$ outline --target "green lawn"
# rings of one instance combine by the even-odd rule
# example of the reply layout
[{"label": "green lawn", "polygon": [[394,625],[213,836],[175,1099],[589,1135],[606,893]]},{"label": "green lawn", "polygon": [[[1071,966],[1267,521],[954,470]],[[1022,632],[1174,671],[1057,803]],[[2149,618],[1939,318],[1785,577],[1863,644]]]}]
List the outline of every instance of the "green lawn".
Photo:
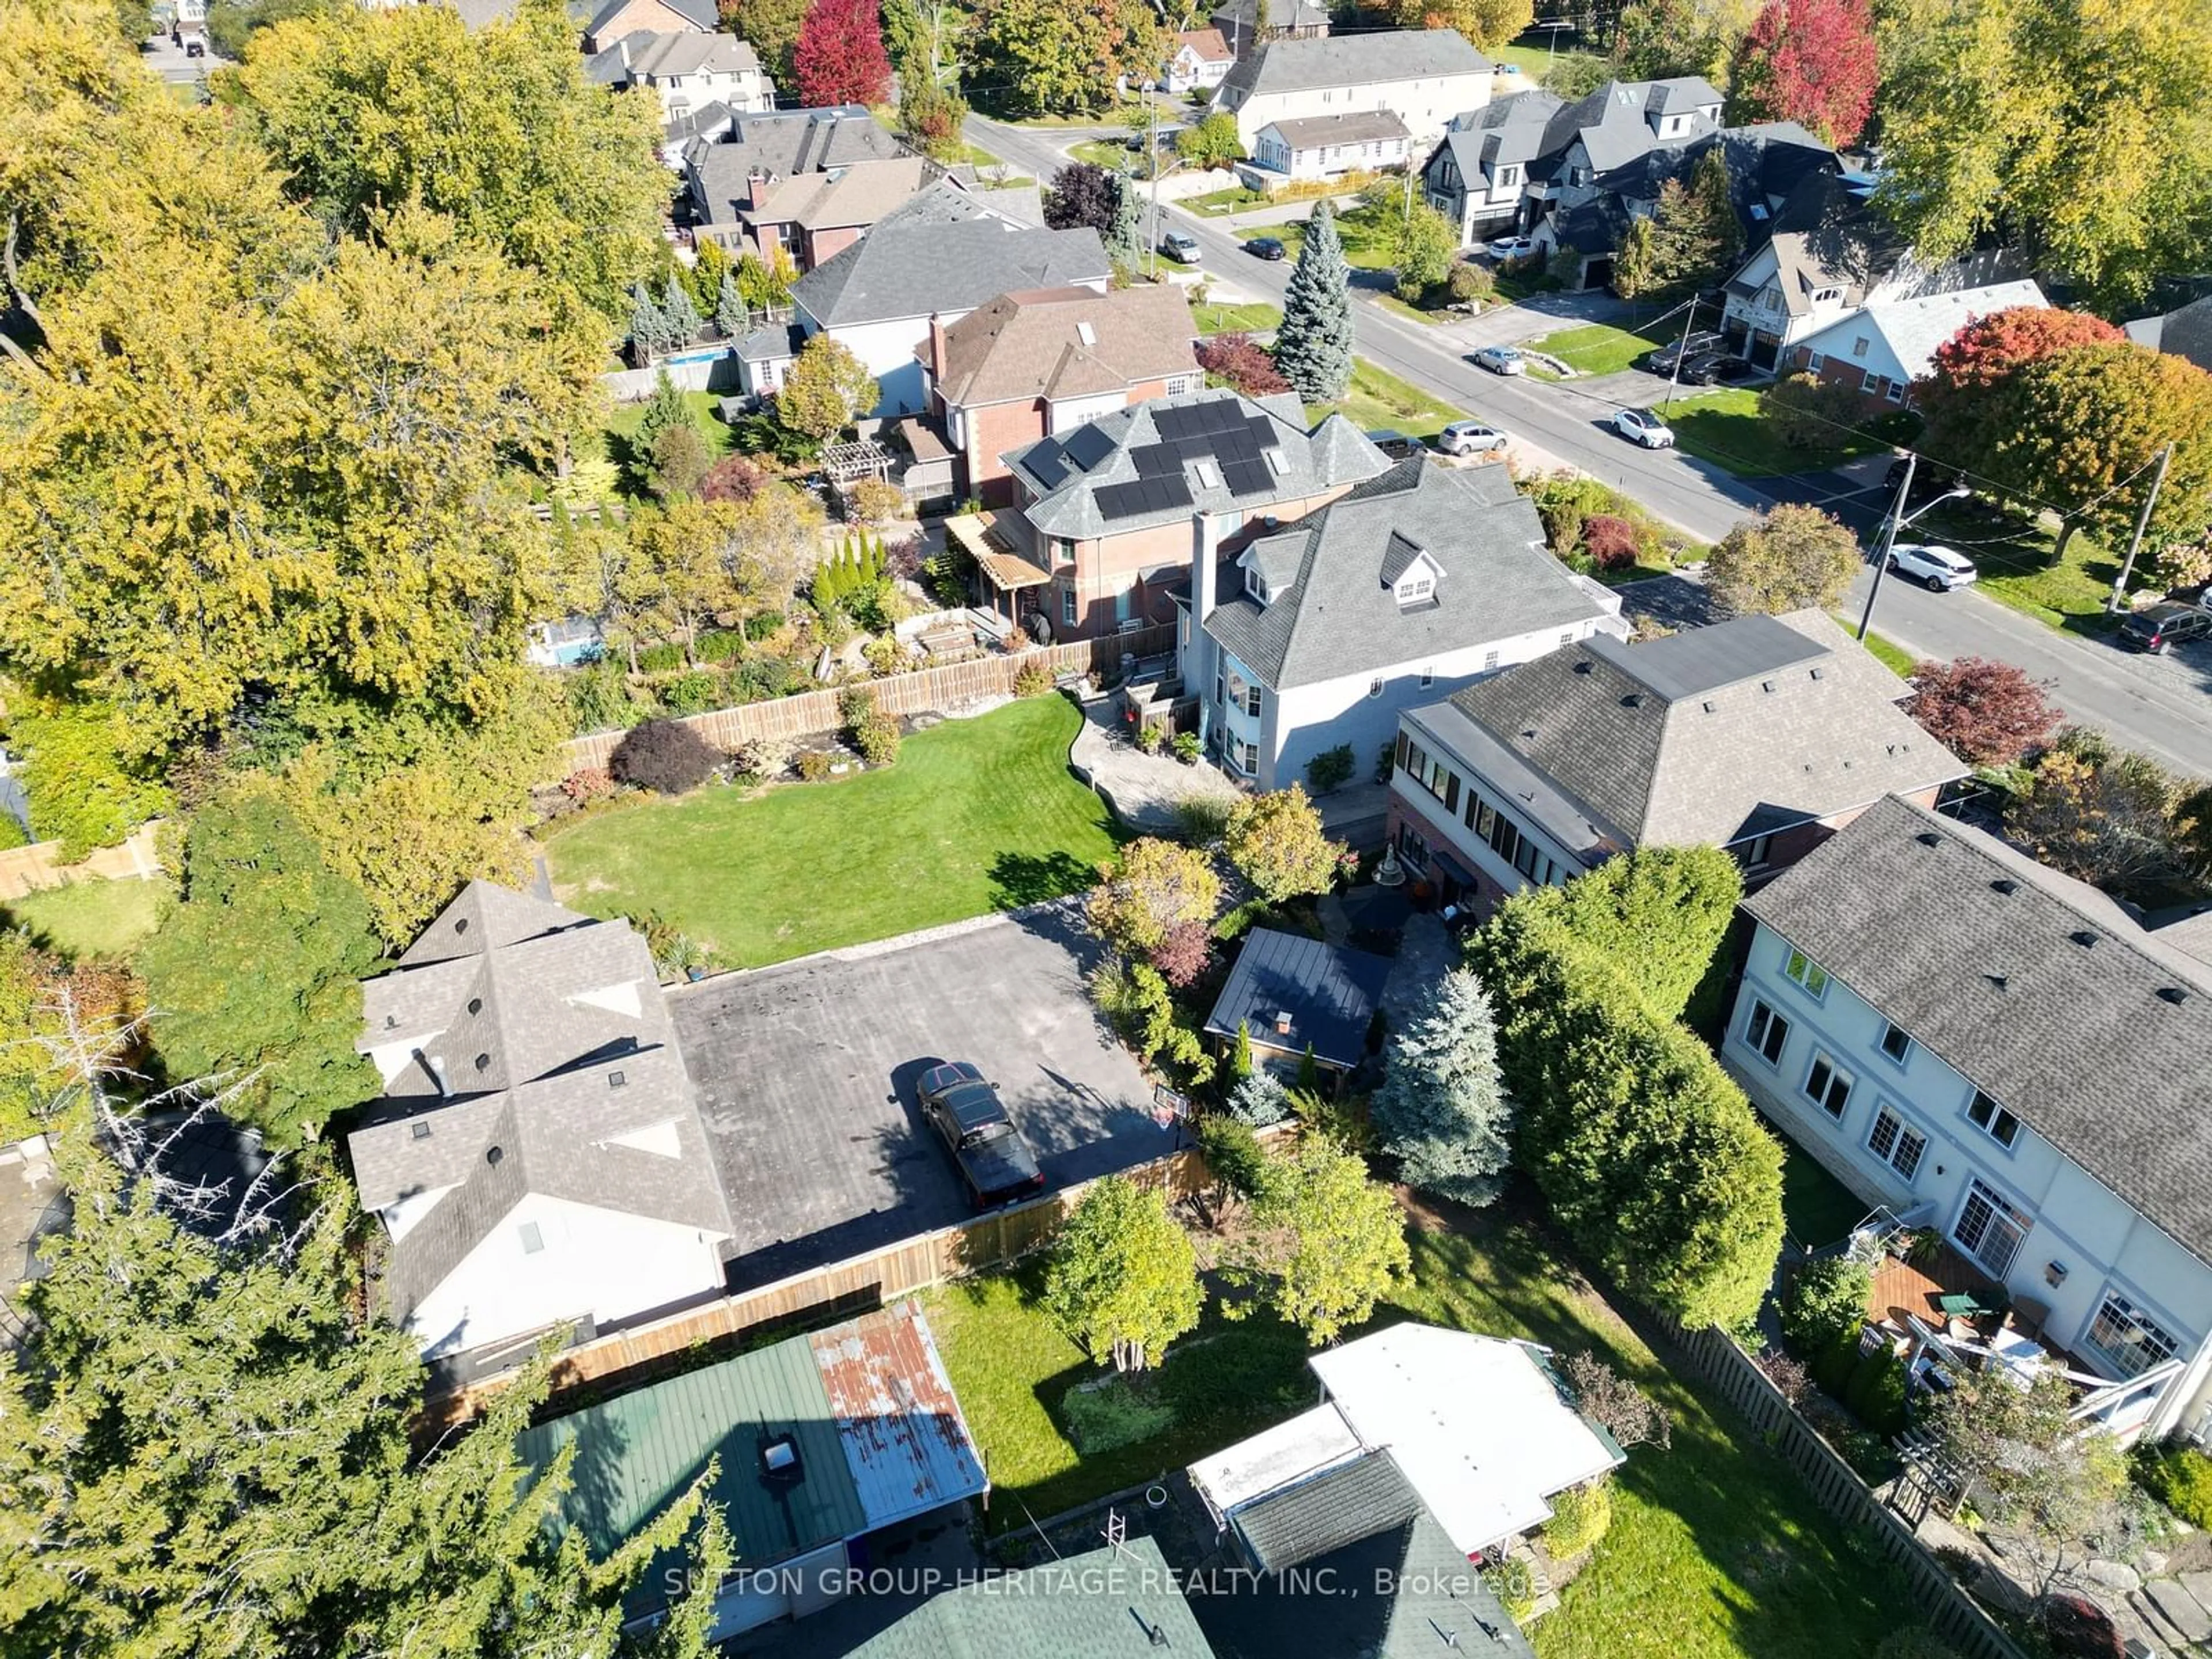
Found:
[{"label": "green lawn", "polygon": [[71,959],[83,962],[125,960],[155,930],[172,889],[166,880],[83,880],[24,896],[0,905],[9,924],[27,929],[39,944]]},{"label": "green lawn", "polygon": [[[1909,676],[1917,659],[1914,655],[1878,633],[1870,630],[1863,642],[1866,649],[1887,667],[1901,676]],[[1856,617],[1837,613],[1834,619],[1848,631],[1856,635],[1858,625]]]},{"label": "green lawn", "polygon": [[1953,546],[1977,564],[1982,592],[2055,629],[2104,634],[2116,624],[2103,609],[2118,571],[2118,558],[2093,536],[2078,532],[2069,544],[2063,561],[2053,559],[2057,537],[2055,528],[1973,501],[1941,504],[1923,514],[1903,536]]},{"label": "green lawn", "polygon": [[1654,336],[1605,325],[1592,325],[1557,331],[1528,343],[1528,349],[1556,356],[1583,374],[1595,376],[1618,373],[1631,368],[1636,359],[1664,342]]},{"label": "green lawn", "polygon": [[1269,199],[1266,193],[1238,187],[1233,187],[1196,197],[1184,199],[1177,204],[1193,212],[1207,216],[1224,215],[1266,204]]},{"label": "green lawn", "polygon": [[[687,391],[683,394],[695,426],[707,440],[711,452],[718,457],[732,452],[737,440],[733,429],[721,421],[716,412],[721,396],[702,391]],[[606,456],[620,464],[629,464],[630,441],[643,419],[646,404],[643,401],[618,406],[605,427]]]},{"label": "green lawn", "polygon": [[1594,55],[1563,48],[1554,52],[1546,45],[1528,46],[1513,44],[1486,50],[1486,54],[1496,63],[1514,64],[1522,71],[1522,77],[1532,86],[1540,85],[1545,74],[1553,66],[1579,58],[1589,58]]},{"label": "green lawn", "polygon": [[[1462,1234],[1418,1227],[1411,1233],[1414,1279],[1378,1322],[1409,1316],[1477,1332],[1530,1339],[1566,1352],[1591,1348],[1659,1399],[1672,1419],[1672,1449],[1638,1447],[1616,1480],[1615,1522],[1596,1556],[1531,1636],[1542,1659],[1864,1659],[1899,1616],[1900,1589],[1851,1549],[1783,1461],[1700,1389],[1672,1376],[1650,1347],[1561,1259],[1553,1243],[1526,1218],[1476,1216]],[[931,1325],[994,1483],[992,1529],[1002,1532],[1150,1479],[1313,1403],[1296,1336],[1265,1322],[1206,1328],[1133,1397],[1148,1413],[1123,1419],[1140,1437],[1091,1456],[1079,1453],[1066,1401],[1075,1382],[1101,1375],[1036,1305],[1034,1273],[986,1277],[933,1293]]]},{"label": "green lawn", "polygon": [[599,915],[659,914],[731,967],[757,966],[1036,902],[1086,887],[1115,844],[1104,805],[1067,772],[1066,756],[1081,717],[1066,700],[1056,696],[1022,701],[980,719],[947,721],[908,739],[896,766],[817,783],[779,785],[759,794],[713,786],[686,797],[626,805],[551,838],[547,851],[561,900]]},{"label": "green lawn", "polygon": [[1864,431],[1852,435],[1835,447],[1814,450],[1793,448],[1783,443],[1759,410],[1757,391],[1738,387],[1679,394],[1665,414],[1680,449],[1740,476],[1754,477],[1828,468],[1857,457],[1887,449],[1917,432],[1917,417],[1906,411],[1875,416]]},{"label": "green lawn", "polygon": [[[1337,211],[1337,223],[1347,264],[1358,269],[1389,270],[1395,262],[1395,237],[1397,211],[1395,201],[1378,201]],[[1283,242],[1287,258],[1295,261],[1300,252],[1306,221],[1301,220],[1238,228],[1235,233],[1242,241],[1270,235]]]},{"label": "green lawn", "polygon": [[1281,309],[1266,302],[1225,303],[1210,301],[1193,307],[1194,319],[1202,335],[1238,331],[1257,334],[1272,333],[1282,323]]},{"label": "green lawn", "polygon": [[1785,1148],[1783,1200],[1786,1228],[1792,1237],[1808,1249],[1818,1250],[1842,1242],[1871,1208],[1778,1130],[1774,1131]]},{"label": "green lawn", "polygon": [[1127,161],[1139,153],[1127,150],[1120,140],[1083,140],[1070,148],[1069,154],[1075,161],[1092,163],[1115,173],[1123,171]]},{"label": "green lawn", "polygon": [[1349,396],[1337,404],[1309,405],[1306,411],[1309,420],[1317,422],[1331,411],[1342,413],[1364,431],[1388,428],[1414,436],[1432,437],[1443,425],[1464,417],[1462,412],[1363,360],[1356,360]]}]

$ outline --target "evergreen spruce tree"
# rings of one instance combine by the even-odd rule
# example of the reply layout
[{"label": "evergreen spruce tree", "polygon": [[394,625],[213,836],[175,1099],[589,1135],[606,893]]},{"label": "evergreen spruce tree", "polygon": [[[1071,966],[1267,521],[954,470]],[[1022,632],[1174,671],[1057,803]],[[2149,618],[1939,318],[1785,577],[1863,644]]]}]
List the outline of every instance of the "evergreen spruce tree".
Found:
[{"label": "evergreen spruce tree", "polygon": [[1232,1117],[1255,1128],[1267,1127],[1283,1121],[1291,1115],[1291,1109],[1287,1089],[1274,1075],[1262,1069],[1252,1072],[1236,1084],[1230,1095],[1229,1109]]},{"label": "evergreen spruce tree", "polygon": [[674,349],[690,344],[701,331],[702,320],[688,286],[677,276],[672,276],[667,283],[664,302],[661,308],[670,349]]},{"label": "evergreen spruce tree", "polygon": [[643,462],[653,456],[659,441],[668,431],[690,423],[690,410],[683,394],[663,368],[657,376],[654,388],[647,399],[637,428],[631,441],[632,452]]},{"label": "evergreen spruce tree", "polygon": [[1114,264],[1133,268],[1142,256],[1142,204],[1134,180],[1127,174],[1114,174],[1113,178],[1114,197],[1113,211],[1104,238],[1107,252]]},{"label": "evergreen spruce tree", "polygon": [[667,349],[668,323],[659,305],[653,298],[646,284],[641,280],[632,284],[630,295],[629,337],[639,356],[643,357]]},{"label": "evergreen spruce tree", "polygon": [[726,338],[736,339],[744,334],[749,318],[748,310],[733,274],[726,270],[720,280],[715,305],[714,319],[717,326]]},{"label": "evergreen spruce tree", "polygon": [[1474,973],[1460,968],[1445,974],[1404,1029],[1393,1034],[1388,1045],[1386,1079],[1373,1098],[1372,1117],[1388,1151],[1401,1159],[1405,1181],[1421,1190],[1480,1206],[1495,1199],[1510,1158],[1510,1108],[1501,1080],[1490,998]]},{"label": "evergreen spruce tree", "polygon": [[1310,404],[1340,401],[1348,389],[1352,366],[1353,326],[1348,292],[1348,268],[1329,204],[1324,199],[1314,209],[1285,295],[1283,322],[1277,332],[1275,364],[1303,400]]},{"label": "evergreen spruce tree", "polygon": [[1230,1079],[1232,1084],[1240,1084],[1255,1074],[1255,1059],[1249,1036],[1249,1022],[1240,1020],[1230,1066]]}]

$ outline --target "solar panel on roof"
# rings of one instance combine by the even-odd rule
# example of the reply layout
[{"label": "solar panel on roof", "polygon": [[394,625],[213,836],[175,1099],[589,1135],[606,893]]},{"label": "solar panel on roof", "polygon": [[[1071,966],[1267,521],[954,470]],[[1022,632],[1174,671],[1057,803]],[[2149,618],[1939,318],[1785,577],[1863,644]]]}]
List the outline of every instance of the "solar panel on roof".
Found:
[{"label": "solar panel on roof", "polygon": [[1273,486],[1272,474],[1264,461],[1255,459],[1228,460],[1223,464],[1223,475],[1226,486],[1233,496],[1272,493]]},{"label": "solar panel on roof", "polygon": [[1075,431],[1060,443],[1067,456],[1078,467],[1086,471],[1113,451],[1114,441],[1095,425],[1086,424]]},{"label": "solar panel on roof", "polygon": [[1052,440],[1046,440],[1032,449],[1024,459],[1024,465],[1048,488],[1056,485],[1067,473],[1061,447]]},{"label": "solar panel on roof", "polygon": [[1158,444],[1137,448],[1130,452],[1132,460],[1140,477],[1170,475],[1180,471],[1184,458],[1177,445]]},{"label": "solar panel on roof", "polygon": [[1097,492],[1097,502],[1103,515],[1110,521],[1191,505],[1193,499],[1182,477],[1177,476],[1155,476],[1103,488]]}]

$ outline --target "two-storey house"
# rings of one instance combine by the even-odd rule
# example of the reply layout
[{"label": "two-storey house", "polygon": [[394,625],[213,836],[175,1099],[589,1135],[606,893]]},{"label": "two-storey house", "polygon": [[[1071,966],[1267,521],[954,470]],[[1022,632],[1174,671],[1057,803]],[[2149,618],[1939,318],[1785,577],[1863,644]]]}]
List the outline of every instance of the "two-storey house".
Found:
[{"label": "two-storey house", "polygon": [[1220,83],[1214,106],[1236,116],[1240,143],[1249,154],[1255,150],[1261,131],[1273,122],[1386,111],[1402,122],[1414,143],[1426,143],[1444,131],[1456,114],[1487,104],[1492,92],[1492,64],[1455,30],[1440,28],[1414,31],[1389,30],[1328,39],[1280,39],[1241,58]]},{"label": "two-storey house", "polygon": [[1179,287],[1156,284],[1100,294],[1087,287],[1065,287],[1002,295],[957,321],[934,320],[916,354],[922,364],[927,410],[956,459],[955,493],[996,507],[1011,503],[1016,489],[1003,455],[1133,404],[1198,391],[1204,382],[1194,353],[1191,312]]},{"label": "two-storey house", "polygon": [[1361,483],[1299,523],[1262,531],[1232,556],[1194,556],[1180,653],[1182,684],[1200,696],[1206,742],[1231,775],[1267,791],[1299,781],[1319,754],[1347,744],[1362,768],[1386,753],[1402,710],[1471,683],[1504,663],[1527,660],[1606,631],[1626,634],[1616,596],[1569,571],[1547,550],[1537,512],[1500,465],[1451,470],[1413,457]]},{"label": "two-storey house", "polygon": [[606,0],[584,22],[581,44],[586,54],[597,54],[625,36],[641,31],[657,33],[712,33],[720,25],[714,0]]},{"label": "two-storey house", "polygon": [[1176,34],[1175,49],[1164,68],[1162,78],[1166,90],[1176,94],[1218,87],[1233,65],[1236,55],[1218,27],[1184,30]]},{"label": "two-storey house", "polygon": [[1310,427],[1294,394],[1255,399],[1220,388],[1133,404],[1003,455],[1015,488],[1012,507],[984,515],[975,529],[983,551],[1002,552],[1024,562],[1036,574],[1034,623],[1056,638],[1079,638],[1176,620],[1177,595],[1188,599],[1195,545],[1202,540],[1217,556],[1313,512],[1389,466],[1383,455],[1340,415]]},{"label": "two-storey house", "polygon": [[1888,793],[1929,802],[1968,769],[1897,706],[1909,688],[1818,609],[1776,617],[1750,616],[1635,645],[1601,634],[1486,677],[1453,696],[1407,709],[1400,718],[1389,804],[1389,833],[1402,861],[1436,886],[1443,900],[1485,914],[1500,899],[1529,884],[1557,884],[1633,848],[1708,845],[1730,851],[1754,884],[1790,866]]},{"label": "two-storey house", "polygon": [[850,167],[861,162],[908,156],[907,148],[860,106],[735,114],[684,144],[681,162],[697,240],[718,241],[733,258],[753,246],[750,213],[786,181]]},{"label": "two-storey house", "polygon": [[2119,1386],[2084,1389],[2083,1411],[2121,1433],[2203,1432],[2212,1365],[2212,967],[2143,928],[2101,892],[2046,868],[1990,836],[1896,797],[1881,802],[1744,904],[1756,924],[1722,1059],[1764,1112],[1863,1200],[1939,1237],[2010,1296],[2014,1315],[2067,1357],[2067,1369]]},{"label": "two-storey house", "polygon": [[623,921],[593,919],[537,897],[474,881],[426,929],[391,971],[363,983],[365,1030],[356,1046],[378,1066],[385,1093],[347,1143],[362,1207],[378,1216],[391,1240],[383,1283],[391,1316],[435,1357],[511,1349],[557,1327],[592,1331],[717,1295],[725,1283],[720,1249],[733,1231],[690,1083],[645,939]]},{"label": "two-storey house", "polygon": [[765,112],[775,109],[775,89],[750,44],[725,33],[634,32],[624,35],[585,62],[586,79],[620,90],[648,93],[659,98],[663,127],[680,130],[689,125],[692,113],[718,104],[735,113]]},{"label": "two-storey house", "polygon": [[949,325],[1010,289],[1037,289],[1077,286],[1103,295],[1113,270],[1098,234],[1088,227],[1054,231],[1001,212],[994,198],[1016,192],[969,191],[951,179],[941,179],[885,216],[862,239],[801,276],[792,289],[794,320],[759,329],[738,345],[740,378],[745,392],[757,397],[775,392],[808,339],[824,332],[852,349],[879,384],[877,416],[898,416],[923,411],[928,397],[921,352],[934,325]]}]

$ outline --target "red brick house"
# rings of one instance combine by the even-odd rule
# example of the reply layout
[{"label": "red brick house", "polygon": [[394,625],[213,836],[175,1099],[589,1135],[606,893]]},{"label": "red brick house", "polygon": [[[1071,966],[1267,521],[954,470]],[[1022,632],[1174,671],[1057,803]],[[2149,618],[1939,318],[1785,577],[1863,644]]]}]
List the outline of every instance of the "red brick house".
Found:
[{"label": "red brick house", "polygon": [[1194,357],[1190,310],[1180,289],[1164,284],[1100,294],[1085,287],[1066,287],[1005,294],[948,325],[935,320],[915,354],[923,367],[928,411],[959,459],[956,489],[994,507],[1012,502],[1016,488],[1004,456],[1048,436],[1066,433],[1097,416],[1148,399],[1196,391],[1204,380]]},{"label": "red brick house", "polygon": [[1823,326],[1788,349],[1787,374],[1807,374],[1861,395],[1871,407],[1910,405],[1911,384],[1931,372],[1935,350],[1971,322],[2006,308],[2046,307],[2048,302],[2035,282],[2017,280],[1868,304]]}]

